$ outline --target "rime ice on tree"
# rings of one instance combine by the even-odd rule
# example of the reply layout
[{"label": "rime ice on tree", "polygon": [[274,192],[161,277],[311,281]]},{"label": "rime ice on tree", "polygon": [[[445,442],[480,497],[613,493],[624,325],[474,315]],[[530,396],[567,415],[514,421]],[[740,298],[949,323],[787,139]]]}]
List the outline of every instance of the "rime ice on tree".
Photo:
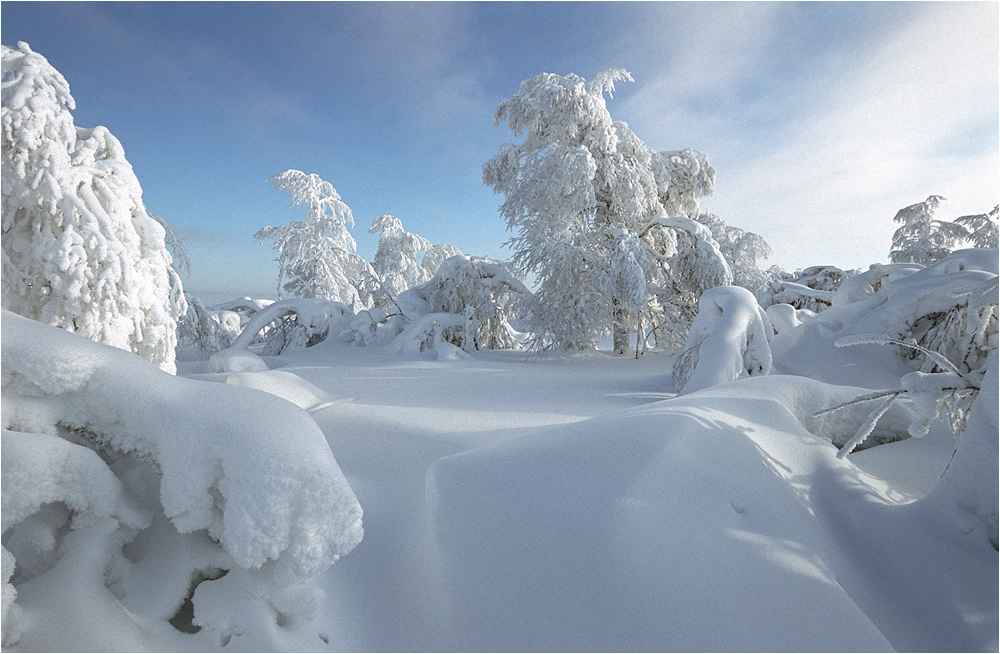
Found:
[{"label": "rime ice on tree", "polygon": [[[707,229],[687,217],[686,212],[697,210],[697,197],[712,191],[715,174],[704,155],[691,150],[659,154],[644,144],[623,122],[611,120],[603,94],[613,92],[616,81],[633,79],[627,71],[612,68],[587,81],[575,75],[543,74],[522,82],[519,92],[499,105],[494,114],[495,127],[505,122],[521,144],[507,144],[483,166],[483,182],[506,198],[500,209],[514,235],[510,240],[516,272],[537,275],[538,289],[527,314],[538,343],[545,347],[588,349],[611,330],[619,347],[625,341],[624,325],[632,323],[631,312],[654,311],[648,295],[638,307],[620,292],[629,294],[625,286],[607,280],[631,275],[630,270],[605,271],[605,266],[632,266],[627,257],[612,257],[617,234],[624,230],[638,236],[651,261],[646,281],[659,290],[660,304],[693,303],[691,296],[732,279],[731,272]],[[660,310],[655,321],[662,323],[667,316]]]},{"label": "rime ice on tree", "polygon": [[14,312],[138,354],[169,372],[174,370],[176,320],[186,310],[180,284],[166,248],[164,228],[145,210],[141,188],[118,140],[105,127],[76,128],[70,111],[76,107],[65,78],[23,41],[15,49],[3,45],[2,164],[2,306]]}]

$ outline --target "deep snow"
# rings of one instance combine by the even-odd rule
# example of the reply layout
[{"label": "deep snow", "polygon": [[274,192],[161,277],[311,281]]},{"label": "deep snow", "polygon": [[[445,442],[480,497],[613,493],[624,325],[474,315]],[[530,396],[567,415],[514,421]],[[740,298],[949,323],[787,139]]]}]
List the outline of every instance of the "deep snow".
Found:
[{"label": "deep snow", "polygon": [[[929,437],[884,445],[838,460],[827,429],[811,412],[853,397],[862,391],[796,377],[774,376],[734,382],[674,399],[667,389],[671,356],[651,353],[639,361],[600,354],[542,358],[523,353],[495,352],[450,362],[326,344],[268,361],[277,370],[228,376],[229,382],[272,391],[308,409],[323,429],[342,469],[365,511],[365,540],[323,576],[328,605],[320,624],[333,650],[778,651],[989,650],[997,647],[997,556],[982,532],[941,501],[919,501],[936,485],[953,452],[954,438],[940,425]],[[904,415],[884,428],[906,431]],[[865,418],[863,411],[843,430],[850,432]],[[196,375],[221,382],[227,375]]]},{"label": "deep snow", "polygon": [[[127,551],[136,564],[110,594],[93,573],[115,525],[99,521],[65,538],[91,538],[79,561],[70,556],[18,588],[23,638],[10,651],[46,650],[593,651],[943,651],[997,650],[998,564],[987,526],[961,507],[962,484],[941,479],[955,448],[955,437],[939,422],[925,438],[886,443],[838,459],[837,450],[865,419],[870,406],[812,415],[872,389],[893,388],[908,369],[892,351],[877,345],[834,349],[844,314],[831,309],[797,329],[775,335],[773,374],[727,382],[681,396],[669,392],[674,353],[648,353],[638,360],[601,353],[539,356],[501,350],[460,357],[456,348],[407,355],[390,346],[354,347],[335,340],[228,368],[217,361],[182,362],[176,379],[131,355],[4,314],[4,466],[7,473],[11,407],[23,413],[45,401],[42,423],[73,404],[46,395],[77,392],[86,424],[143,425],[140,434],[119,433],[156,453],[172,430],[187,434],[204,422],[210,458],[237,463],[235,496],[248,503],[254,483],[283,493],[310,479],[346,480],[363,511],[364,540],[347,534],[342,559],[275,594],[271,562],[259,571],[232,568],[238,552],[223,553],[200,531],[179,535],[163,516],[133,518],[113,506],[102,513],[142,531]],[[196,576],[195,608],[205,628],[191,635],[168,626],[194,570],[231,569],[226,577]],[[880,422],[873,440],[904,439],[913,411],[900,401]],[[978,434],[997,433],[995,361],[991,386],[982,392],[995,403],[969,421]],[[283,547],[251,513],[236,513],[240,530],[264,529],[259,551]],[[301,513],[293,506],[275,525],[308,525],[317,506]],[[254,482],[254,459],[281,453],[285,473],[265,464]],[[986,440],[985,466],[995,481],[996,439]],[[96,400],[114,408],[117,423],[98,414]],[[353,498],[338,489],[334,494],[350,516]],[[155,408],[147,414],[128,408],[143,397]],[[335,458],[314,448],[321,432]],[[213,512],[230,510],[216,491]],[[253,437],[232,430],[234,415]],[[83,394],[95,373],[105,381]],[[952,467],[976,465],[957,456]],[[794,370],[825,381],[785,374]]]}]

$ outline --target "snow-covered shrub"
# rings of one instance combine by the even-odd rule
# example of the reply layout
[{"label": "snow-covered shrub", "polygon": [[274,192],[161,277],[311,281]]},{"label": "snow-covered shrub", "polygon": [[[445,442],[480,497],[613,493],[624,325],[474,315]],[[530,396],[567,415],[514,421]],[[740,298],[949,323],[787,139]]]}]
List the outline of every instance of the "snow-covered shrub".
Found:
[{"label": "snow-covered shrub", "polygon": [[769,318],[749,290],[735,286],[723,286],[708,290],[700,298],[698,315],[692,325],[685,349],[677,360],[673,372],[673,387],[683,394],[744,377],[770,374],[771,362],[770,342],[774,334]]},{"label": "snow-covered shrub", "polygon": [[944,198],[940,196],[931,195],[923,202],[908,206],[898,211],[893,221],[901,224],[893,236],[890,258],[893,263],[915,263],[926,266],[947,256],[952,249],[971,235],[964,225],[934,219],[933,214]]},{"label": "snow-covered shrub", "polygon": [[[691,305],[690,294],[702,291],[705,284],[691,277],[702,274],[706,256],[718,258],[725,271],[721,284],[732,278],[707,229],[682,215],[669,214],[696,209],[698,195],[711,191],[714,172],[704,155],[689,150],[661,155],[647,146],[623,123],[612,120],[603,95],[612,92],[616,81],[632,79],[627,71],[612,68],[587,81],[575,75],[542,74],[523,82],[517,94],[499,104],[494,114],[495,127],[505,122],[516,138],[524,137],[520,144],[507,144],[483,166],[483,181],[506,199],[499,210],[514,234],[511,239],[514,270],[521,275],[535,274],[539,287],[526,313],[535,344],[548,348],[590,349],[605,334],[622,328],[624,307],[630,303],[603,282],[609,278],[628,276],[628,271],[605,271],[603,266],[629,262],[609,255],[616,244],[615,235],[624,229],[638,236],[657,265],[650,268],[649,290],[658,289],[660,305],[681,301]],[[625,334],[616,334],[616,342],[624,342]]]},{"label": "snow-covered shrub", "polygon": [[411,289],[400,295],[397,301],[404,315],[391,317],[392,323],[386,327],[399,335],[393,341],[402,351],[417,352],[433,349],[441,342],[447,342],[467,352],[488,349],[511,349],[521,347],[511,330],[509,322],[520,303],[530,299],[532,293],[499,262],[490,258],[461,255],[445,260],[434,277],[429,282]]},{"label": "snow-covered shrub", "polygon": [[277,355],[288,349],[309,347],[326,339],[331,333],[340,334],[343,320],[350,320],[354,314],[346,304],[330,300],[297,298],[277,301],[268,305],[256,313],[247,321],[240,334],[231,344],[230,350],[245,350],[257,341],[263,343],[262,354]]},{"label": "snow-covered shrub", "polygon": [[825,310],[833,305],[837,290],[847,280],[851,277],[854,271],[845,271],[833,266],[814,266],[793,273],[779,272],[768,281],[767,288],[761,295],[766,305],[775,304],[789,304],[798,309],[806,309],[817,313]]},{"label": "snow-covered shrub", "polygon": [[886,284],[890,284],[896,280],[914,273],[923,267],[916,264],[872,264],[867,271],[849,275],[841,281],[832,298],[832,306],[841,306],[852,303],[866,300],[880,293]]},{"label": "snow-covered shrub", "polygon": [[176,322],[185,309],[182,287],[166,248],[164,228],[145,210],[138,181],[119,141],[105,127],[76,128],[71,111],[76,106],[64,77],[23,41],[16,48],[2,47],[2,233],[2,308],[137,354],[168,371],[175,370]]},{"label": "snow-covered shrub", "polygon": [[348,230],[348,225],[354,226],[353,214],[332,185],[314,174],[306,174],[297,170],[288,170],[267,179],[276,189],[290,191],[293,206],[305,204],[308,212],[304,221],[295,221],[283,226],[269,226],[261,229],[253,236],[259,245],[272,240],[272,248],[278,252],[279,275],[278,286],[279,297],[315,298],[333,300],[361,308],[369,306],[369,298],[360,296],[359,286],[374,273],[370,265],[356,253],[356,243]]},{"label": "snow-covered shrub", "polygon": [[230,346],[242,331],[243,321],[240,315],[234,311],[206,308],[197,297],[187,296],[187,312],[178,321],[177,327],[178,347],[179,351],[192,354],[199,359],[206,359],[214,353]]},{"label": "snow-covered shrub", "polygon": [[[173,377],[132,355],[4,311],[2,320],[3,524],[3,645],[15,645],[21,628],[36,622],[74,635],[74,646],[85,651],[154,649],[176,629],[190,633],[201,630],[203,640],[192,641],[193,650],[212,650],[245,636],[250,644],[276,650],[298,650],[318,639],[308,626],[323,594],[311,580],[362,540],[361,510],[317,424],[306,412],[279,398],[246,388]],[[26,649],[48,649],[36,626]],[[18,604],[31,619],[20,625]]]},{"label": "snow-covered shrub", "polygon": [[998,546],[997,524],[997,399],[997,348],[995,342],[979,368],[963,372],[939,352],[877,334],[841,338],[836,343],[838,347],[871,344],[895,345],[921,351],[941,371],[932,373],[916,371],[903,376],[897,389],[869,393],[844,403],[819,411],[817,415],[830,413],[853,405],[878,401],[868,418],[851,439],[841,447],[838,456],[843,457],[849,454],[867,439],[883,416],[898,398],[905,398],[911,402],[916,417],[908,428],[909,436],[920,438],[928,433],[933,422],[945,420],[957,439],[954,456],[943,474],[946,479],[950,476],[960,481],[954,484],[960,487],[959,503],[962,508],[985,521],[993,548]]},{"label": "snow-covered shrub", "polygon": [[[910,341],[947,359],[963,373],[980,368],[997,344],[998,323],[997,276],[997,250],[959,250],[931,266],[881,282],[879,292],[869,300],[875,306],[851,326],[852,331],[843,335],[870,333],[901,341]],[[934,371],[938,366],[935,358],[927,358],[921,349],[903,347],[898,350],[914,367],[924,372]]]}]

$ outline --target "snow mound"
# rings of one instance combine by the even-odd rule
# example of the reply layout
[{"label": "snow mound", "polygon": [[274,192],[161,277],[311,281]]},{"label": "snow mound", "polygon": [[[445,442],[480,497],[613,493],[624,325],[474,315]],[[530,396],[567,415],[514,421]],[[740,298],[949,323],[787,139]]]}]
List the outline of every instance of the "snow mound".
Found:
[{"label": "snow mound", "polygon": [[[156,522],[157,515],[170,519],[176,537],[186,534],[216,542],[220,556],[210,557],[213,567],[262,571],[275,594],[290,584],[303,584],[351,550],[362,539],[361,510],[320,429],[308,414],[283,399],[247,388],[176,378],[129,354],[4,311],[3,316],[3,530],[15,532],[41,508],[53,502],[63,502],[73,514],[114,518],[120,524],[104,537],[110,559],[141,530]],[[128,575],[108,574],[127,589]],[[38,548],[23,545],[18,549],[34,557]],[[188,581],[184,581],[175,605],[180,606]],[[67,541],[60,546],[61,558],[69,557]]]}]

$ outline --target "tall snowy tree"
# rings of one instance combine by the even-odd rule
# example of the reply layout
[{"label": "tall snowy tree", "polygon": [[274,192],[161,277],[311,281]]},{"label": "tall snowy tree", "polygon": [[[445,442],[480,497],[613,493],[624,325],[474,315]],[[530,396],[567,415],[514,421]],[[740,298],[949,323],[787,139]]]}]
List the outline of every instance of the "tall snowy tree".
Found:
[{"label": "tall snowy tree", "polygon": [[166,248],[164,228],[147,212],[142,200],[142,190],[118,140],[104,126],[88,129],[75,126],[71,112],[76,107],[65,78],[44,58],[22,42],[15,48],[2,46],[2,305],[7,310],[137,354],[168,371],[175,370],[176,322],[185,309],[181,285]]},{"label": "tall snowy tree", "polygon": [[926,266],[947,256],[953,248],[969,236],[969,232],[963,225],[934,219],[934,212],[945,198],[933,194],[923,202],[908,206],[898,211],[893,221],[901,224],[893,236],[890,258],[893,263],[915,263]]},{"label": "tall snowy tree", "polygon": [[267,179],[276,189],[290,191],[293,206],[306,205],[307,213],[305,220],[292,222],[283,226],[269,226],[261,229],[253,236],[258,245],[272,240],[272,248],[278,252],[279,274],[278,289],[280,297],[318,298],[338,301],[348,305],[364,308],[370,303],[359,290],[366,279],[374,274],[372,268],[356,251],[356,243],[347,228],[354,225],[353,215],[333,186],[316,175],[291,169]]},{"label": "tall snowy tree", "polygon": [[[658,275],[670,271],[675,281],[716,265],[720,274],[711,274],[713,283],[727,283],[731,275],[706,229],[682,216],[669,216],[664,199],[679,212],[685,208],[684,187],[704,189],[714,178],[705,159],[704,176],[697,173],[689,180],[673,179],[671,155],[663,156],[646,146],[623,122],[612,121],[603,94],[612,94],[616,81],[633,79],[623,69],[611,69],[588,81],[575,75],[543,74],[522,82],[519,92],[499,105],[494,114],[495,127],[506,122],[516,138],[524,137],[522,143],[505,145],[484,166],[483,181],[506,199],[499,210],[514,234],[508,243],[514,251],[513,264],[518,274],[535,274],[539,286],[527,314],[538,343],[546,347],[587,349],[594,346],[598,338],[627,322],[628,304],[624,286],[606,283],[608,265],[630,265],[626,258],[609,256],[622,229],[639,236],[660,266]],[[686,256],[689,265],[672,266],[677,255]],[[628,275],[628,271],[611,271],[611,277]],[[714,248],[716,256],[700,257]],[[689,158],[700,166],[696,154]]]}]

